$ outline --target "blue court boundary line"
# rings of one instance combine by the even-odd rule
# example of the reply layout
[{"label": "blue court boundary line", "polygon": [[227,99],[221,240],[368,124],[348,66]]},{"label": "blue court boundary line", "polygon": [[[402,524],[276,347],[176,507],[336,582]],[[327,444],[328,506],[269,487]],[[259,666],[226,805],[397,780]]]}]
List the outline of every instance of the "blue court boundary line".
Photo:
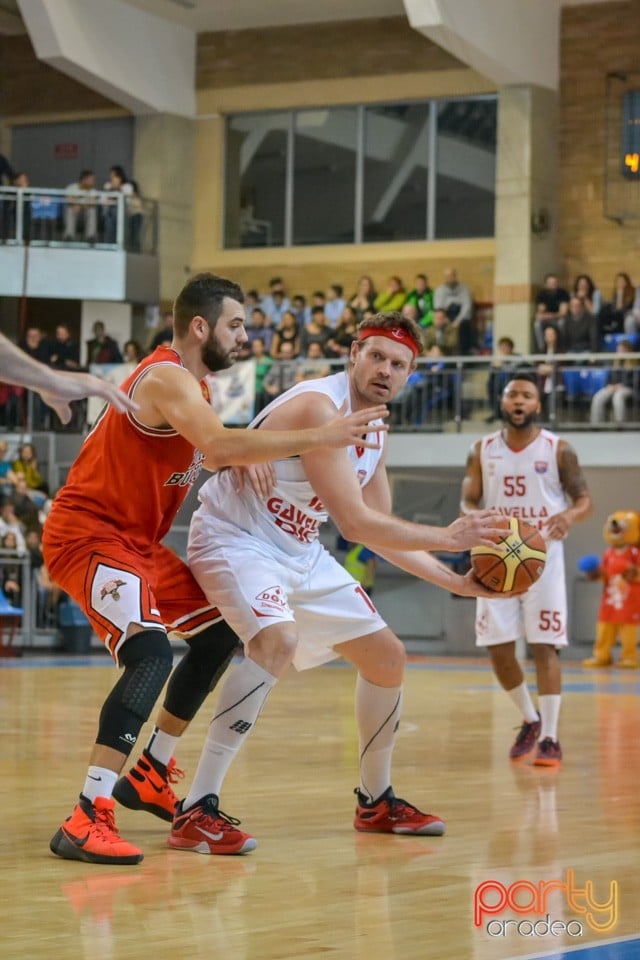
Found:
[{"label": "blue court boundary line", "polygon": [[567,957],[576,958],[576,960],[636,960],[640,955],[640,937],[624,937],[605,941],[605,942],[571,946],[548,952],[531,954],[509,958],[509,960],[563,960]]}]

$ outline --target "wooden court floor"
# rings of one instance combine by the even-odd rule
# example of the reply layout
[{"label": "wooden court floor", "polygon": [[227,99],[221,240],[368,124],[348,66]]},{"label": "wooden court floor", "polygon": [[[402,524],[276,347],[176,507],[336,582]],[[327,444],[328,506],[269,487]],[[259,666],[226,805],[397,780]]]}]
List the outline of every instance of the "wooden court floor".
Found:
[{"label": "wooden court floor", "polygon": [[[61,861],[48,852],[49,838],[70,810],[81,786],[99,707],[115,676],[106,658],[86,662],[28,658],[0,663],[0,784],[3,826],[1,834],[0,957],[4,960],[166,960],[286,960],[332,958],[339,960],[502,960],[564,954],[561,949],[636,937],[640,929],[640,677],[616,672],[592,673],[567,665],[561,735],[566,761],[560,772],[510,765],[506,757],[518,719],[485,665],[467,661],[413,661],[408,671],[403,721],[396,753],[394,784],[397,794],[446,818],[448,831],[444,839],[363,835],[352,830],[357,761],[352,670],[338,665],[289,676],[276,688],[255,731],[226,781],[221,807],[258,838],[258,849],[245,857],[209,857],[167,849],[165,823],[142,814],[120,809],[117,820],[124,836],[144,847],[145,861],[135,867],[106,867]],[[177,763],[192,774],[211,710],[205,707],[182,742]],[[530,934],[539,906],[555,925],[556,936],[539,927]],[[474,925],[474,902],[496,910]],[[640,940],[626,952],[607,956],[640,957]],[[585,911],[584,888],[590,883],[592,907]],[[541,903],[543,883],[559,881]],[[499,911],[499,897],[521,909]],[[594,932],[590,920],[610,926],[605,933]]]}]

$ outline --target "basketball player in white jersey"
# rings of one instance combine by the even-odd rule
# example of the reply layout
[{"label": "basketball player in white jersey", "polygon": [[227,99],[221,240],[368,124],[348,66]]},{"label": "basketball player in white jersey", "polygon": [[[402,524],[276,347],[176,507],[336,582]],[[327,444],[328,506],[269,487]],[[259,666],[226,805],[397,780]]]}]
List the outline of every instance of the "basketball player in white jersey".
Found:
[{"label": "basketball player in white jersey", "polygon": [[[192,519],[188,555],[190,567],[207,595],[215,595],[220,610],[244,643],[246,656],[223,686],[191,789],[176,809],[169,846],[206,853],[242,853],[254,848],[256,842],[218,811],[218,798],[228,767],[255,724],[271,689],[292,662],[302,670],[342,656],[357,667],[356,708],[360,745],[360,769],[355,828],[362,831],[440,836],[445,830],[443,821],[396,797],[391,787],[391,759],[401,712],[405,648],[382,619],[365,591],[321,545],[317,532],[330,513],[346,540],[362,542],[408,571],[462,595],[490,595],[473,577],[460,577],[424,552],[433,549],[461,550],[479,542],[491,543],[499,539],[495,512],[487,511],[454,521],[448,528],[429,527],[390,516],[391,501],[382,448],[351,447],[338,457],[331,450],[318,457],[305,455],[275,462],[275,486],[265,500],[258,497],[248,484],[238,491],[233,473],[225,470],[209,479],[200,491],[201,505]],[[423,346],[418,326],[397,313],[379,314],[360,327],[348,372],[300,383],[269,404],[250,426],[264,430],[319,426],[339,409],[347,411],[392,400],[406,381]]]},{"label": "basketball player in white jersey", "polygon": [[[557,734],[561,695],[561,672],[557,649],[567,645],[567,605],[563,542],[573,524],[587,518],[594,507],[575,452],[567,442],[535,423],[541,409],[539,389],[535,375],[526,371],[515,375],[505,387],[501,402],[504,427],[476,442],[470,451],[462,491],[462,512],[468,516],[482,505],[497,508],[505,515],[518,517],[539,528],[546,542],[547,562],[541,578],[523,595],[507,599],[478,598],[476,614],[476,645],[487,648],[497,678],[523,716],[523,724],[510,752],[510,758],[517,762],[535,751],[534,765],[558,767],[563,757]],[[535,664],[538,695],[538,711],[534,706],[516,655],[516,642],[521,636],[526,639]]]}]

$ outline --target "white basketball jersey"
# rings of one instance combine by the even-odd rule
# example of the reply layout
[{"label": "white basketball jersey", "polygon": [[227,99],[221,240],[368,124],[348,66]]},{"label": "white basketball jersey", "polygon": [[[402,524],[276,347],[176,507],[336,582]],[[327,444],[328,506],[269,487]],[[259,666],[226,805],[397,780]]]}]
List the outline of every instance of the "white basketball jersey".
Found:
[{"label": "white basketball jersey", "polygon": [[559,437],[543,428],[536,438],[523,449],[513,450],[504,441],[501,430],[482,439],[480,457],[482,473],[484,506],[497,508],[507,516],[520,518],[539,528],[544,536],[546,521],[552,516],[566,509],[569,502],[561,485],[557,460]]},{"label": "white basketball jersey", "polygon": [[[275,462],[276,484],[267,500],[263,501],[246,485],[241,494],[236,493],[233,475],[227,470],[213,475],[201,488],[199,498],[209,514],[267,538],[288,552],[298,554],[318,539],[320,526],[329,516],[307,479],[300,457],[296,456]],[[278,397],[262,410],[248,427],[256,429],[272,411],[303,393],[318,393],[329,396],[338,411],[346,403],[346,415],[352,412],[348,376],[344,372],[331,376],[302,382]],[[372,478],[384,449],[385,432],[371,432],[368,439],[377,438],[381,448],[348,447],[348,454],[361,487]],[[383,424],[381,419],[374,424]]]}]

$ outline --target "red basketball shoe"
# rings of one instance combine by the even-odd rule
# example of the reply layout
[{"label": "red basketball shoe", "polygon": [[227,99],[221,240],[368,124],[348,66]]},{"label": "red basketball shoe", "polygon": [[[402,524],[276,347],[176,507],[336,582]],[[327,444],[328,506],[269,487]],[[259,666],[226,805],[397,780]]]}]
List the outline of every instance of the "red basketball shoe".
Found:
[{"label": "red basketball shoe", "polygon": [[369,803],[358,788],[354,791],[358,800],[354,825],[356,830],[363,832],[440,836],[445,833],[445,823],[438,817],[423,813],[407,802],[395,796],[390,786],[375,802]]},{"label": "red basketball shoe", "polygon": [[252,851],[257,846],[256,839],[236,828],[240,821],[225,814],[218,809],[218,799],[216,795],[209,794],[185,810],[183,806],[184,801],[178,802],[171,832],[167,842],[171,848],[189,850],[204,854],[243,854]]},{"label": "red basketball shoe", "polygon": [[60,858],[103,864],[136,864],[143,860],[143,852],[121,838],[115,824],[114,814],[115,802],[110,798],[98,797],[92,802],[81,794],[78,802],[71,816],[65,820],[50,842],[50,850]]}]

